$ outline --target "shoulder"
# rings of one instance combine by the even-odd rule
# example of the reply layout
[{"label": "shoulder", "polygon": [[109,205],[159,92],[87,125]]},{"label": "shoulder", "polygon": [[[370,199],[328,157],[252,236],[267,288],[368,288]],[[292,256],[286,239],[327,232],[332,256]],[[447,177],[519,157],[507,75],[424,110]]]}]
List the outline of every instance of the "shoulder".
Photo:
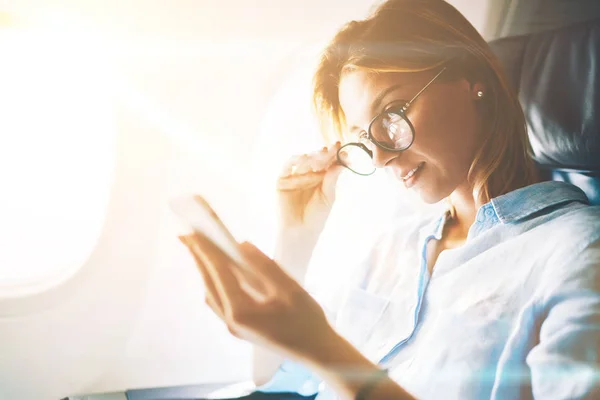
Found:
[{"label": "shoulder", "polygon": [[558,293],[579,295],[581,291],[590,291],[596,296],[600,296],[600,206],[578,206],[571,207],[559,216],[540,226],[545,232],[545,243],[541,244],[548,254],[545,264],[541,266],[544,285],[544,294],[546,298],[554,296]]},{"label": "shoulder", "polygon": [[539,217],[546,220],[539,225],[540,229],[549,242],[557,244],[553,251],[559,253],[566,253],[572,255],[584,250],[592,244],[600,240],[600,206],[591,206],[578,203],[571,203],[552,212],[545,216]]}]

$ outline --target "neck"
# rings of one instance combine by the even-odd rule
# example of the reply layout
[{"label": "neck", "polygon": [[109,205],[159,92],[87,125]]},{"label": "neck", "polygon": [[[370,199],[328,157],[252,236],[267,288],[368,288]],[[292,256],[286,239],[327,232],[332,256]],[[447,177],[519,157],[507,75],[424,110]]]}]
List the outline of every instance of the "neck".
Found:
[{"label": "neck", "polygon": [[452,221],[452,224],[455,235],[466,240],[470,227],[475,221],[477,210],[483,205],[474,197],[473,188],[469,185],[464,185],[466,186],[457,188],[450,196],[450,200],[454,210]]}]

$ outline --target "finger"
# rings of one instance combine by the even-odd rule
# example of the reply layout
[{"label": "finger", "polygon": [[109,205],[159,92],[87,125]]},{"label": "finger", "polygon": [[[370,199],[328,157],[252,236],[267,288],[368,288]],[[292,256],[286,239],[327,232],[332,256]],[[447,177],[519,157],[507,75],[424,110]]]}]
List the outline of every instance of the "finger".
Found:
[{"label": "finger", "polygon": [[237,276],[233,273],[232,268],[236,268],[226,256],[208,240],[196,233],[194,237],[193,245],[207,272],[213,281],[217,296],[221,303],[222,307],[223,315],[230,318],[242,312],[250,302],[248,295],[243,289]]},{"label": "finger", "polygon": [[257,272],[256,268],[252,265],[252,270],[237,268],[232,271],[237,278],[241,288],[248,296],[250,298],[258,302],[265,300],[271,293],[270,287],[266,283],[262,277],[262,275]]},{"label": "finger", "polygon": [[205,302],[209,307],[219,318],[225,322],[225,317],[223,313],[221,308],[219,306],[214,300],[213,298],[209,297],[205,297]]},{"label": "finger", "polygon": [[195,246],[197,254],[205,263],[210,264],[216,263],[217,264],[228,264],[231,260],[225,253],[203,234],[196,232],[194,232],[187,236],[191,246]]},{"label": "finger", "polygon": [[296,172],[296,170],[297,166],[305,160],[308,156],[308,154],[304,154],[300,155],[296,155],[287,160],[282,168],[282,172],[281,170],[280,176],[289,176]]},{"label": "finger", "polygon": [[310,172],[317,172],[325,169],[331,162],[332,155],[327,151],[323,152],[319,151],[317,152],[311,153],[305,158],[299,161],[294,172],[294,175],[299,175],[304,174]]},{"label": "finger", "polygon": [[198,269],[201,274],[205,287],[205,294],[206,298],[210,300],[219,311],[222,314],[222,304],[218,296],[218,292],[215,286],[214,281],[201,258],[197,253],[197,251],[192,241],[189,240],[188,236],[180,236],[179,238],[186,246],[192,255]]},{"label": "finger", "polygon": [[314,157],[311,158],[311,163],[310,165],[311,171],[316,172],[326,171],[337,162],[337,154],[341,146],[339,141],[335,144],[325,148],[320,152],[314,153]]},{"label": "finger", "polygon": [[312,161],[310,165],[310,171],[315,172],[324,172],[335,162],[336,158],[336,154],[325,153],[325,154],[316,156]]},{"label": "finger", "polygon": [[[207,259],[211,259],[209,263],[223,266],[223,268],[227,268],[234,274],[243,290],[249,294],[257,298],[263,298],[265,287],[263,283],[256,274],[252,272],[251,266],[246,265],[242,267],[238,265],[225,254],[216,246],[212,242],[201,235],[196,233],[191,235],[192,237],[191,241],[195,243],[199,246],[198,253],[198,263],[203,264],[202,258]],[[205,265],[204,272],[209,273]]]},{"label": "finger", "polygon": [[280,178],[277,182],[277,190],[284,191],[291,191],[301,189],[309,189],[320,185],[323,180],[325,172],[311,172],[301,175],[296,175],[288,177]]},{"label": "finger", "polygon": [[283,287],[298,286],[299,284],[289,275],[273,260],[252,244],[248,242],[243,242],[240,247],[245,256],[253,266],[257,273],[261,274],[263,282],[269,282],[273,285],[279,289]]},{"label": "finger", "polygon": [[283,166],[280,176],[284,177],[297,174],[303,174],[310,171],[315,172],[326,168],[332,164],[335,160],[337,152],[342,145],[339,141],[330,146],[326,146],[319,150],[308,154],[304,154],[291,157]]}]

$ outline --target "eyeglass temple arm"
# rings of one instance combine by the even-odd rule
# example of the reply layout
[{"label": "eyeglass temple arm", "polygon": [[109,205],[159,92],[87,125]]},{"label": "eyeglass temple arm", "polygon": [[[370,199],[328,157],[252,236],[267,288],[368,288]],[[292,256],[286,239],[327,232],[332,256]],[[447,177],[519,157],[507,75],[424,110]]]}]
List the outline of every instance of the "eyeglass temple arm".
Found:
[{"label": "eyeglass temple arm", "polygon": [[409,101],[404,105],[403,110],[406,111],[413,101],[418,98],[420,94],[426,90],[446,69],[448,67],[443,67],[441,71],[432,78],[415,96]]}]

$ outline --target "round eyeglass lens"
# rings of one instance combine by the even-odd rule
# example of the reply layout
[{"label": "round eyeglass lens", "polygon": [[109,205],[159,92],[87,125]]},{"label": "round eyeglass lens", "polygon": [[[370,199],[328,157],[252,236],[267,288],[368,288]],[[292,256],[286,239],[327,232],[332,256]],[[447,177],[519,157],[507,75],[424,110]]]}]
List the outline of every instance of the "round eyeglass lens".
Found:
[{"label": "round eyeglass lens", "polygon": [[411,123],[404,117],[401,114],[393,112],[387,112],[379,115],[372,123],[370,129],[370,133],[374,141],[383,147],[392,150],[403,150],[408,148],[412,144],[414,137],[413,129]]},{"label": "round eyeglass lens", "polygon": [[357,143],[348,143],[340,148],[338,151],[338,159],[339,163],[357,174],[365,176],[373,174],[376,170],[373,164],[371,153],[363,144]]}]

